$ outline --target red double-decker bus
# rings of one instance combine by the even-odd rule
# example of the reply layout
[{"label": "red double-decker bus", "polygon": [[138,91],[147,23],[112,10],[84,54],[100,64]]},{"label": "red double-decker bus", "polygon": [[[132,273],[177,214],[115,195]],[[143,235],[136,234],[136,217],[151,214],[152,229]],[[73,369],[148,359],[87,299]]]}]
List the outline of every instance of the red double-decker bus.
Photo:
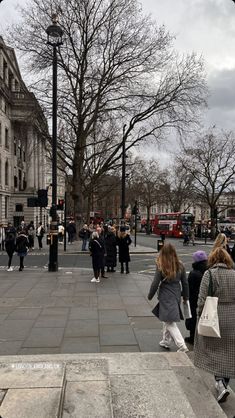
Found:
[{"label": "red double-decker bus", "polygon": [[165,234],[165,236],[174,237],[178,238],[183,236],[186,229],[190,230],[193,226],[195,218],[193,214],[189,213],[176,212],[174,213],[160,213],[155,215],[154,223],[153,232],[158,235]]}]

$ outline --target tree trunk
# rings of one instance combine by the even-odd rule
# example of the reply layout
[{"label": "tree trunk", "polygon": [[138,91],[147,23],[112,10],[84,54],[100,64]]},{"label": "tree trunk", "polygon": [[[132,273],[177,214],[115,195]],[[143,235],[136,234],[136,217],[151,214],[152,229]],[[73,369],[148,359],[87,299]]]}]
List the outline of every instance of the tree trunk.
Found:
[{"label": "tree trunk", "polygon": [[147,206],[147,219],[146,230],[146,234],[149,235],[150,235],[150,208],[151,207]]},{"label": "tree trunk", "polygon": [[216,231],[217,217],[215,220],[215,208],[213,205],[210,209],[211,219],[211,238],[214,239],[216,238]]}]

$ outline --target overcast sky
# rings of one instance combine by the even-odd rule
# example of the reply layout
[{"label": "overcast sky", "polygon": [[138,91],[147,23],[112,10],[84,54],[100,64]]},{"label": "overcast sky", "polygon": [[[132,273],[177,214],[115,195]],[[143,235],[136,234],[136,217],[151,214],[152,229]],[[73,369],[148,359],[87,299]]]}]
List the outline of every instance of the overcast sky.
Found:
[{"label": "overcast sky", "polygon": [[[207,79],[211,94],[209,101],[209,109],[205,115],[205,120],[208,125],[217,125],[218,128],[231,129],[235,130],[235,5],[232,0],[142,0],[144,12],[149,13],[154,17],[159,24],[165,24],[166,28],[176,36],[175,45],[176,49],[183,53],[191,52],[193,51],[204,57],[207,74]],[[0,5],[0,30],[3,35],[7,25],[17,18],[16,8],[17,4],[23,5],[27,3],[27,0],[4,0]]]}]

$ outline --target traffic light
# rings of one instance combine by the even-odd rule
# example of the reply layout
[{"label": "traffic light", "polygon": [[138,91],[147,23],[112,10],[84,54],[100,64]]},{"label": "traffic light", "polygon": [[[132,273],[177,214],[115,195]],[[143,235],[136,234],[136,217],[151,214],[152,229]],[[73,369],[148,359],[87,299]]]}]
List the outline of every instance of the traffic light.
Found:
[{"label": "traffic light", "polygon": [[59,199],[58,202],[57,206],[57,210],[64,210],[64,199]]},{"label": "traffic light", "polygon": [[137,215],[139,212],[138,207],[136,202],[132,209],[132,215]]},{"label": "traffic light", "polygon": [[47,207],[48,205],[48,194],[47,189],[39,189],[38,192],[38,206],[41,207]]}]

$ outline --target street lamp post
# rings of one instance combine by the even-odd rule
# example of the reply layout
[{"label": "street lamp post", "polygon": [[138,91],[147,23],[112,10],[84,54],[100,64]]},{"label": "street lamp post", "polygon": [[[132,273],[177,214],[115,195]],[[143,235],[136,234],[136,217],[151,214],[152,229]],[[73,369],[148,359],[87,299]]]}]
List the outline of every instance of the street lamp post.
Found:
[{"label": "street lamp post", "polygon": [[48,271],[54,272],[58,270],[58,233],[57,210],[57,49],[62,43],[62,38],[63,32],[62,28],[58,24],[58,19],[56,14],[52,14],[52,24],[46,29],[47,35],[47,44],[53,47],[53,96],[52,119],[52,203],[51,210],[50,239],[49,258]]},{"label": "street lamp post", "polygon": [[126,208],[125,203],[125,187],[126,169],[126,158],[125,141],[126,141],[125,134],[126,124],[124,124],[123,129],[122,148],[122,181],[121,200],[121,216],[124,221],[125,217],[125,212]]}]

